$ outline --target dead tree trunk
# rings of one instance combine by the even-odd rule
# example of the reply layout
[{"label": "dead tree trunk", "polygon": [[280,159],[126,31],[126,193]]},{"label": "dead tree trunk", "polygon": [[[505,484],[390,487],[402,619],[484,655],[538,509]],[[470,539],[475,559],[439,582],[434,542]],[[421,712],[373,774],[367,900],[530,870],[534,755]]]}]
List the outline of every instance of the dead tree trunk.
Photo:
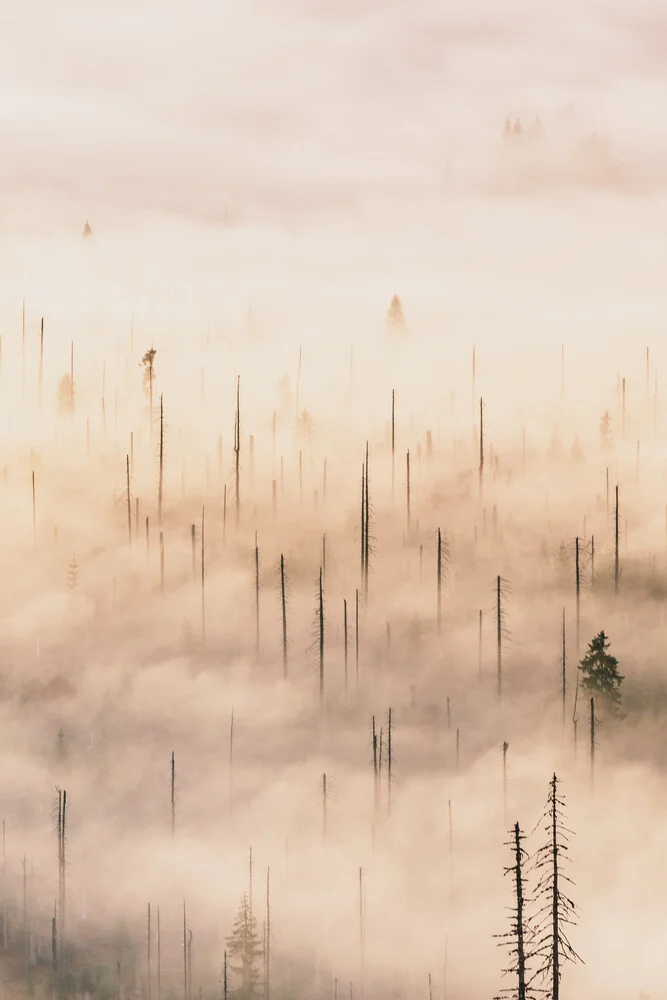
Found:
[{"label": "dead tree trunk", "polygon": [[282,629],[282,646],[283,668],[283,677],[286,679],[288,675],[287,647],[287,622],[286,599],[286,588],[285,573],[284,556],[281,552],[280,561],[280,577],[281,599]]}]

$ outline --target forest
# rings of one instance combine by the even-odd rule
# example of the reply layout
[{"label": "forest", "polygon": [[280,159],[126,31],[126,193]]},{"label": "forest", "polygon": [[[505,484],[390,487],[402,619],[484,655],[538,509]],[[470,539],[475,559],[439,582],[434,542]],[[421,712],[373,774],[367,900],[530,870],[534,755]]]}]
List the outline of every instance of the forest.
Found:
[{"label": "forest", "polygon": [[220,5],[38,3],[12,12],[0,38],[0,78],[10,99],[0,110],[0,553],[0,818],[1,822],[0,1000],[381,1000],[533,1000],[649,1000],[665,993],[664,907],[667,518],[664,192],[667,160],[654,115],[664,84],[657,11],[645,0],[630,13],[587,2],[554,9],[475,2],[468,10],[378,1]]}]

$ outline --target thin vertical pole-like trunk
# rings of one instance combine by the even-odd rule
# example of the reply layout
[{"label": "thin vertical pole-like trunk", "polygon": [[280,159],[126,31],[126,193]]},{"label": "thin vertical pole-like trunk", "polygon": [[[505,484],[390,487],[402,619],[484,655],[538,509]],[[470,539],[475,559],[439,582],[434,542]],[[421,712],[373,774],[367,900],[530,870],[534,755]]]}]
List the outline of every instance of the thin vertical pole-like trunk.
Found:
[{"label": "thin vertical pole-like trunk", "polygon": [[576,594],[576,648],[578,654],[580,647],[580,571],[579,548],[579,537],[575,537],[575,572]]},{"label": "thin vertical pole-like trunk", "polygon": [[366,522],[365,511],[365,463],[362,463],[361,499],[361,582],[363,587],[364,577],[364,572],[366,552],[365,537]]},{"label": "thin vertical pole-like trunk", "polygon": [[160,425],[159,448],[159,468],[158,491],[158,527],[162,527],[163,484],[164,466],[164,425],[163,402],[163,396],[161,393],[160,398]]},{"label": "thin vertical pole-like trunk", "polygon": [[32,512],[33,534],[33,543],[36,548],[36,497],[35,474],[34,469],[32,472]]},{"label": "thin vertical pole-like trunk", "polygon": [[190,531],[191,537],[191,569],[193,582],[196,581],[197,574],[196,571],[196,525],[192,522]]},{"label": "thin vertical pole-like trunk", "polygon": [[132,540],[132,527],[131,504],[130,477],[130,466],[129,453],[126,456],[126,488],[127,510],[128,534],[128,542],[131,546]]},{"label": "thin vertical pole-like trunk", "polygon": [[563,731],[565,728],[566,704],[566,687],[567,683],[566,672],[566,632],[565,607],[562,610],[562,644],[561,659],[562,673],[561,680],[562,702],[562,713]]},{"label": "thin vertical pole-like trunk", "polygon": [[507,754],[509,745],[507,741],[504,741],[502,747],[503,769],[503,801],[504,819],[505,827],[507,824]]},{"label": "thin vertical pole-like trunk", "polygon": [[479,408],[480,414],[480,425],[479,448],[479,498],[482,499],[483,495],[483,483],[484,461],[484,436],[483,413],[483,399],[480,398]]},{"label": "thin vertical pole-like trunk", "polygon": [[326,533],[323,533],[322,538],[322,566],[323,586],[326,587]]},{"label": "thin vertical pole-like trunk", "polygon": [[175,820],[176,816],[175,801],[175,756],[174,751],[172,751],[171,758],[171,825],[172,837],[175,832]]},{"label": "thin vertical pole-like trunk", "polygon": [[147,992],[148,1000],[151,1000],[151,907],[150,902],[147,905]]},{"label": "thin vertical pole-like trunk", "polygon": [[591,783],[593,783],[594,777],[595,753],[595,728],[596,724],[595,713],[594,699],[592,696],[590,699],[590,765]]},{"label": "thin vertical pole-like trunk", "polygon": [[186,905],[184,900],[183,905],[183,939],[182,943],[183,949],[183,961],[184,993],[184,1000],[189,1000],[188,993],[188,948],[187,933],[186,910]]},{"label": "thin vertical pole-like trunk", "polygon": [[206,647],[206,615],[205,592],[205,507],[202,505],[201,526],[201,548],[200,552],[201,562],[201,616],[202,638],[202,645]]},{"label": "thin vertical pole-like trunk", "polygon": [[502,621],[501,598],[501,577],[497,576],[497,583],[496,611],[497,617],[497,685],[498,697],[501,697],[502,691]]},{"label": "thin vertical pole-like trunk", "polygon": [[323,773],[322,778],[322,833],[323,839],[326,839],[327,831],[327,778],[326,773]]},{"label": "thin vertical pole-like trunk", "polygon": [[619,489],[617,484],[615,490],[615,550],[614,573],[614,584],[615,594],[618,595],[620,574],[619,569]]},{"label": "thin vertical pole-like trunk", "polygon": [[441,530],[438,526],[437,533],[437,626],[438,636],[441,632],[442,591],[442,543]]},{"label": "thin vertical pole-like trunk", "polygon": [[560,961],[559,938],[560,934],[559,921],[559,876],[557,822],[557,779],[555,774],[552,779],[552,795],[551,822],[553,875],[552,884],[552,940],[551,944],[552,954],[551,966],[552,978],[552,1000],[559,1000],[560,972]]},{"label": "thin vertical pole-like trunk", "polygon": [[157,1000],[161,1000],[161,938],[160,915],[160,909],[158,905],[157,910]]},{"label": "thin vertical pole-like trunk", "polygon": [[482,676],[483,654],[483,610],[479,609],[478,630],[478,677],[481,682]]},{"label": "thin vertical pole-like trunk", "polygon": [[324,624],[323,587],[323,577],[322,568],[320,568],[319,575],[318,604],[318,621],[319,643],[319,687],[320,707],[323,708],[324,696]]},{"label": "thin vertical pole-like trunk", "polygon": [[281,597],[282,634],[283,677],[286,679],[288,675],[287,647],[287,625],[286,602],[285,573],[284,556],[281,552],[280,561],[280,575]]},{"label": "thin vertical pole-like trunk", "polygon": [[627,378],[623,377],[622,382],[622,430],[623,438],[625,438],[626,430],[626,379]]},{"label": "thin vertical pole-like trunk", "polygon": [[2,902],[3,924],[3,947],[6,952],[8,945],[7,912],[6,872],[6,822],[3,818],[2,827]]},{"label": "thin vertical pole-like trunk", "polygon": [[372,739],[373,761],[374,789],[374,807],[377,812],[378,780],[378,758],[377,754],[378,748],[377,733],[376,728],[375,717],[373,714],[372,719]]},{"label": "thin vertical pole-like trunk", "polygon": [[259,580],[259,557],[258,534],[255,530],[255,549],[254,553],[255,569],[255,640],[256,652],[259,653],[260,641],[260,617],[259,594],[260,589]]},{"label": "thin vertical pole-like trunk", "polygon": [[524,920],[524,900],[523,891],[521,835],[518,821],[514,826],[515,870],[516,914],[517,956],[518,1000],[526,1000],[526,962]]},{"label": "thin vertical pole-like trunk", "polygon": [[240,375],[237,379],[236,410],[234,440],[235,466],[235,495],[236,523],[238,528],[240,513],[240,443],[241,439],[240,418]]},{"label": "thin vertical pole-like trunk", "polygon": [[347,604],[347,600],[343,598],[343,615],[344,637],[344,678],[345,690],[346,696],[348,691],[348,625]]},{"label": "thin vertical pole-like trunk", "polygon": [[[61,877],[60,890],[61,894],[60,905],[60,923],[61,943],[65,940],[67,921],[66,905],[67,901],[66,878],[66,869],[67,865],[66,850],[67,797],[67,791],[63,789],[62,798],[61,847]],[[61,944],[61,959],[63,956],[63,950]]]},{"label": "thin vertical pole-like trunk", "polygon": [[411,527],[411,493],[410,470],[410,451],[408,450],[406,454],[406,519],[407,533],[409,537]]},{"label": "thin vertical pole-like trunk", "polygon": [[368,600],[369,572],[370,550],[370,510],[369,487],[369,446],[367,440],[366,444],[365,461],[365,518],[366,522],[364,535],[365,543],[364,578],[364,597],[367,602]]},{"label": "thin vertical pole-like trunk", "polygon": [[359,678],[359,591],[357,588],[355,591],[355,661],[356,683],[358,686]]},{"label": "thin vertical pole-like trunk", "polygon": [[270,1000],[270,986],[271,980],[270,976],[271,968],[270,964],[271,952],[271,918],[270,895],[270,868],[267,866],[266,891],[266,937],[265,960],[266,971],[265,992],[265,996],[266,1000]]},{"label": "thin vertical pole-like trunk", "polygon": [[43,382],[43,366],[44,344],[44,320],[42,316],[40,328],[40,351],[39,358],[38,381],[38,398],[39,410],[41,414],[42,408]]},{"label": "thin vertical pole-like trunk", "polygon": [[392,388],[391,415],[391,474],[392,496],[392,506],[394,502],[395,486],[395,390]]},{"label": "thin vertical pole-like trunk", "polygon": [[387,805],[388,815],[391,816],[391,803],[392,781],[392,710],[390,706],[388,713],[387,748]]},{"label": "thin vertical pole-like trunk", "polygon": [[26,983],[29,978],[30,955],[29,938],[28,909],[27,869],[27,859],[25,853],[22,859],[23,885],[23,926],[24,948]]},{"label": "thin vertical pole-like trunk", "polygon": [[153,358],[151,354],[149,365],[149,440],[152,446],[153,438],[153,387],[154,375]]}]

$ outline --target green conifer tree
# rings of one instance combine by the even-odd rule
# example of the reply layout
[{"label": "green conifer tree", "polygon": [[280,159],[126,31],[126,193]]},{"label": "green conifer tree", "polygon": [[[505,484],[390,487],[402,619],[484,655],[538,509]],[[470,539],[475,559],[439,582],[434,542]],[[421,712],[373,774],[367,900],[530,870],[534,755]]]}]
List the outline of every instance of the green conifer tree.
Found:
[{"label": "green conifer tree", "polygon": [[620,687],[624,677],[618,671],[618,660],[608,652],[610,641],[603,630],[590,641],[586,654],[580,662],[578,668],[581,672],[581,684],[584,689],[595,695],[599,695],[602,704],[607,706],[615,715],[619,712],[621,700]]}]

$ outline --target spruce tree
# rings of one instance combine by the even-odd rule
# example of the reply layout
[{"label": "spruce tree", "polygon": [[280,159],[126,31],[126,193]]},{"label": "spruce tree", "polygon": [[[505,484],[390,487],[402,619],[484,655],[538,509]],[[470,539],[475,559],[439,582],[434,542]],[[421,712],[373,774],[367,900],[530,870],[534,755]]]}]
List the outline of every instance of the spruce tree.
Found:
[{"label": "spruce tree", "polygon": [[620,686],[624,678],[618,671],[618,660],[608,652],[610,641],[603,630],[590,641],[586,654],[580,662],[578,668],[581,672],[581,683],[583,688],[595,696],[599,696],[599,701],[615,714],[619,713],[621,700]]},{"label": "spruce tree", "polygon": [[263,953],[257,929],[257,919],[252,915],[247,893],[242,898],[230,936],[227,940],[228,968],[237,977],[238,985],[231,992],[231,996],[239,1000],[254,1000],[261,995],[259,961]]}]

